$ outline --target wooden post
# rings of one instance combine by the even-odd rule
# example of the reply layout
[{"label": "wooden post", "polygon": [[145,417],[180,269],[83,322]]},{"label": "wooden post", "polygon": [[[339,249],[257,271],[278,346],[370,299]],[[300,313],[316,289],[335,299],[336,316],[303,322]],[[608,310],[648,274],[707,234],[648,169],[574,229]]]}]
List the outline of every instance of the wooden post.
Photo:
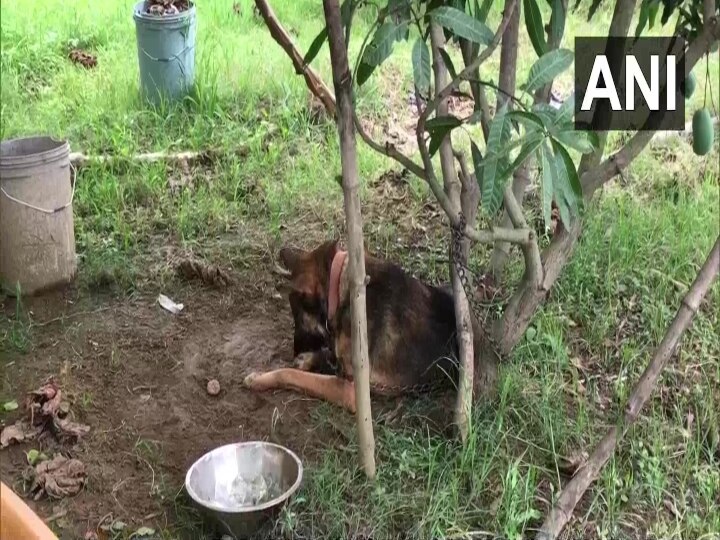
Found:
[{"label": "wooden post", "polygon": [[340,142],[344,201],[348,235],[348,247],[352,317],[352,359],[357,423],[361,458],[367,477],[374,478],[376,470],[374,455],[375,445],[372,424],[369,383],[369,371],[366,308],[366,281],[362,221],[358,189],[358,171],[353,109],[352,83],[345,43],[338,0],[323,0],[323,4],[328,34],[333,80],[337,105],[337,120]]}]

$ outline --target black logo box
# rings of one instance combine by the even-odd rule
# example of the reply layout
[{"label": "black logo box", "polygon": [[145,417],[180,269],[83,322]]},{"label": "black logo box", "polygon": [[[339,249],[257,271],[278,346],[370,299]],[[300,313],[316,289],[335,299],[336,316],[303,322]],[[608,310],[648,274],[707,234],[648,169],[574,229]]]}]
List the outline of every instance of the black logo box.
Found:
[{"label": "black logo box", "polygon": [[[666,130],[679,131],[685,128],[685,102],[682,90],[685,79],[685,57],[686,41],[680,37],[641,38],[626,37],[575,37],[575,129],[585,131],[623,131],[627,130],[654,131]],[[651,58],[654,54],[658,56],[660,94],[658,111],[651,111],[638,84],[633,81],[635,110],[626,110],[626,68],[628,55],[634,57],[648,85],[653,90],[651,82]],[[581,110],[594,65],[602,54],[606,57],[622,110],[613,111],[609,99],[593,99],[590,111]],[[667,110],[667,68],[669,58],[675,65],[675,110]],[[607,88],[607,83],[601,74],[597,83],[597,88]]]}]

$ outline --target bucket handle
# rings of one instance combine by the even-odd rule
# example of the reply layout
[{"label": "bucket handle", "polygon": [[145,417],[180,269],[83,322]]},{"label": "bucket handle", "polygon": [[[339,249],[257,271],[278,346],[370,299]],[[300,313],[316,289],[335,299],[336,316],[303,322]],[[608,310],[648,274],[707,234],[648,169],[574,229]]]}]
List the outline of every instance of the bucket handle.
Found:
[{"label": "bucket handle", "polygon": [[70,199],[66,204],[54,209],[48,209],[36,206],[11,196],[1,185],[0,187],[0,193],[1,193],[10,200],[23,206],[47,214],[53,214],[61,211],[67,208],[73,203],[77,181],[76,168],[70,163],[69,165],[72,172],[72,178],[74,179]]}]

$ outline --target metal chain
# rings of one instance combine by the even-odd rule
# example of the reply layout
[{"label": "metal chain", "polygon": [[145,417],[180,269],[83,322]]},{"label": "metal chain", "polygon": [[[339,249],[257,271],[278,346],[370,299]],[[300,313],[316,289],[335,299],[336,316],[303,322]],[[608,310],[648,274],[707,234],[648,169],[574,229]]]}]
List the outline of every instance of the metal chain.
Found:
[{"label": "metal chain", "polygon": [[467,223],[463,212],[460,211],[457,225],[452,225],[451,259],[461,283],[474,317],[478,324],[478,328],[483,334],[483,338],[490,346],[498,358],[502,359],[501,349],[493,337],[492,332],[488,325],[490,318],[490,310],[484,310],[481,302],[476,298],[472,287],[471,276],[474,278],[472,271],[465,265],[462,259],[462,244],[464,237],[464,232]]}]

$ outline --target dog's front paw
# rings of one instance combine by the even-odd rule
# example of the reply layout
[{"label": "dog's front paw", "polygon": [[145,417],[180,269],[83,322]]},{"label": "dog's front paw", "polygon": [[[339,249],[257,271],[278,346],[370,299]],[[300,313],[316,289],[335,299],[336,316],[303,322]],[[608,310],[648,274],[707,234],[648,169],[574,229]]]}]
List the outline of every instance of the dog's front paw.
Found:
[{"label": "dog's front paw", "polygon": [[260,375],[259,373],[253,372],[246,376],[243,382],[243,383],[246,388],[253,389],[257,380]]}]

